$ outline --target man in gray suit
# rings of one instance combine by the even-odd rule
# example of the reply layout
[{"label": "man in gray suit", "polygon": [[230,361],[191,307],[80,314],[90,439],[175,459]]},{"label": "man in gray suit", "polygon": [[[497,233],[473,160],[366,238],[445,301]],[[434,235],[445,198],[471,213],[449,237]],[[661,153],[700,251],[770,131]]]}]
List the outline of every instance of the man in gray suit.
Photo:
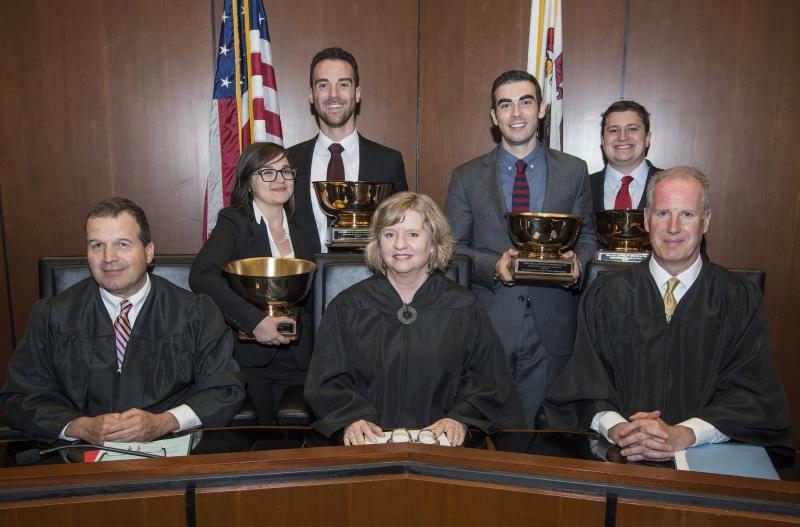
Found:
[{"label": "man in gray suit", "polygon": [[[536,415],[546,392],[565,364],[572,350],[576,324],[577,296],[581,268],[591,259],[596,249],[587,165],[580,159],[549,149],[538,142],[535,135],[539,121],[546,112],[538,82],[528,72],[513,70],[501,74],[492,86],[490,114],[502,137],[500,145],[488,153],[464,164],[454,170],[445,207],[456,243],[456,253],[469,255],[473,263],[473,290],[487,309],[505,347],[523,405],[527,427],[536,427]],[[521,208],[526,210],[577,215],[583,219],[583,228],[574,248],[562,256],[576,262],[575,282],[572,286],[515,284],[509,269],[511,258],[517,254],[508,235],[504,213]],[[526,180],[528,199],[522,205],[514,183],[522,178]]]}]

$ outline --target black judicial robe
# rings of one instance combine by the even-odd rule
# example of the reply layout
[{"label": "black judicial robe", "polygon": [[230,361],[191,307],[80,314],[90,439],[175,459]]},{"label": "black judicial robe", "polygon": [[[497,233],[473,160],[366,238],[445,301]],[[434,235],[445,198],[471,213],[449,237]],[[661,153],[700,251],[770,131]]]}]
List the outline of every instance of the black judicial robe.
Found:
[{"label": "black judicial robe", "polygon": [[306,382],[305,397],[319,418],[313,426],[327,437],[361,418],[373,422],[385,429],[401,427],[422,428],[445,416],[491,433],[496,427],[517,426],[521,423],[521,412],[505,353],[489,319],[473,294],[438,272],[432,274],[419,289],[410,305],[417,311],[416,322],[406,325],[399,322],[397,313],[404,303],[386,277],[378,274],[353,286],[336,297],[327,308],[315,339],[315,347]]},{"label": "black judicial robe", "polygon": [[660,410],[664,421],[673,425],[692,417],[703,419],[734,440],[769,447],[795,447],[787,402],[780,379],[769,353],[767,319],[762,307],[762,294],[756,285],[705,259],[699,277],[679,303],[670,322],[665,321],[662,298],[646,261],[621,272],[604,274],[585,292],[580,304],[578,329],[573,355],[563,373],[548,395],[545,405],[549,427],[587,429],[594,415],[600,411],[614,410],[626,418],[638,411]]},{"label": "black judicial robe", "polygon": [[150,275],[151,289],[133,327],[121,373],[117,373],[113,324],[103,303],[96,282],[90,277],[57,296],[40,300],[33,308],[26,333],[10,361],[7,379],[0,393],[0,402],[10,425],[39,440],[55,440],[69,422],[81,416],[91,416],[137,408],[157,414],[183,404],[189,405],[205,426],[224,426],[238,411],[244,396],[243,382],[232,354],[233,338],[218,309],[208,296],[192,294],[155,275]]}]

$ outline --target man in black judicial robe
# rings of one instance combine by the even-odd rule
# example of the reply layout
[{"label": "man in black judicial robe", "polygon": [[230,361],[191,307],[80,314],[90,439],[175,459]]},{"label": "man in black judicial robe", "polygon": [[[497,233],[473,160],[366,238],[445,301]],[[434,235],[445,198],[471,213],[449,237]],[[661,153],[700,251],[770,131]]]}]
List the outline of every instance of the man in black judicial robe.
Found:
[{"label": "man in black judicial robe", "polygon": [[[698,249],[711,217],[707,178],[694,168],[678,167],[656,175],[648,188],[646,222],[653,248],[653,258],[623,271],[601,275],[581,297],[578,329],[573,356],[553,389],[549,392],[545,407],[550,427],[597,430],[622,448],[621,453],[630,460],[667,459],[677,450],[701,444],[734,440],[764,446],[789,455],[797,444],[792,434],[788,405],[780,379],[769,353],[767,323],[758,286],[702,258]],[[677,305],[669,318],[667,283],[674,277],[678,279],[672,293]]]},{"label": "man in black judicial robe", "polygon": [[500,427],[521,426],[521,411],[501,343],[488,317],[474,295],[438,272],[434,272],[416,293],[410,306],[416,310],[417,318],[411,325],[398,321],[398,312],[405,304],[385,276],[378,274],[353,286],[335,298],[328,306],[315,339],[315,350],[306,383],[305,397],[320,419],[312,426],[327,437],[361,419],[375,423],[385,430],[400,427],[412,429],[425,427],[445,416],[489,433]]},{"label": "man in black judicial robe", "polygon": [[[86,221],[87,253],[92,275],[61,294],[35,303],[27,330],[11,360],[0,400],[9,424],[38,440],[81,439],[98,445],[106,441],[147,441],[168,433],[198,426],[224,426],[236,413],[244,396],[243,384],[232,356],[232,337],[219,311],[209,297],[194,294],[145,271],[155,253],[144,214],[136,204],[118,197],[96,204]],[[113,302],[127,299],[133,306],[127,315],[132,326],[121,364],[116,354],[113,308],[118,318],[121,308]]]}]

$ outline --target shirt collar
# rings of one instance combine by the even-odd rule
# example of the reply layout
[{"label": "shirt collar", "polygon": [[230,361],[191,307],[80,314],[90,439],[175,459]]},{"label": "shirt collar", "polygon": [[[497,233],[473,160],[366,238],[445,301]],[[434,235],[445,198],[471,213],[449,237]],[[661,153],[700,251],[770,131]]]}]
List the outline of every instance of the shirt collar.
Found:
[{"label": "shirt collar", "polygon": [[345,152],[353,152],[358,144],[358,135],[357,130],[355,130],[340,141],[334,141],[328,137],[320,130],[317,141],[314,149],[318,151],[323,150],[328,153],[328,147],[335,142],[337,142],[343,147]]},{"label": "shirt collar", "polygon": [[[253,199],[252,204],[253,210],[256,223],[260,224],[263,220],[264,224],[267,228],[269,234],[269,227],[266,218]],[[288,220],[285,209],[283,209],[283,223],[282,227],[288,232]]]},{"label": "shirt collar", "polygon": [[[100,287],[100,293],[103,303],[112,319],[116,318],[119,314],[120,310],[120,304],[124,299]],[[149,273],[145,273],[146,281],[144,286],[138,291],[126,299],[132,303],[132,310],[138,312],[148,295],[151,288],[151,282],[149,277]]]},{"label": "shirt collar", "polygon": [[[516,157],[505,149],[501,142],[498,146],[498,163],[503,167],[514,167],[519,158]],[[541,144],[537,141],[535,148],[523,157],[522,160],[526,162],[528,168],[534,164],[534,161],[544,157],[544,150]]]},{"label": "shirt collar", "polygon": [[[702,267],[702,257],[698,254],[696,260],[685,270],[676,276],[679,280],[681,285],[687,289],[691,287],[699,275]],[[656,258],[652,257],[649,260],[649,269],[659,289],[664,289],[668,281],[672,276],[656,262]]]},{"label": "shirt collar", "polygon": [[621,172],[609,164],[606,167],[606,178],[610,177],[615,184],[620,185],[620,181],[623,176],[629,175],[643,188],[645,187],[649,170],[649,166],[644,159],[635,169],[628,174]]}]

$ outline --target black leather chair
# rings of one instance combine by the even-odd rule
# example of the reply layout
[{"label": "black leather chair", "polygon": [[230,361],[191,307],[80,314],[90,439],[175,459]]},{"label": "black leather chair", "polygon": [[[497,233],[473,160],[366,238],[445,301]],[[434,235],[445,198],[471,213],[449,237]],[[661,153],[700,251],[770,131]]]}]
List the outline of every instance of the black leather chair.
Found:
[{"label": "black leather chair", "polygon": [[[42,257],[39,261],[39,291],[42,298],[56,295],[64,291],[76,283],[90,276],[90,272],[86,257],[82,256],[70,256],[66,257]],[[176,255],[156,255],[148,271],[165,279],[184,289],[191,290],[188,284],[188,278],[195,255],[189,254],[180,254]],[[250,425],[258,423],[258,417],[252,403],[247,397],[240,410],[229,424],[234,425]]]},{"label": "black leather chair", "polygon": [[[371,276],[372,272],[366,264],[363,254],[325,253],[317,255],[316,262],[317,268],[314,278],[313,316],[314,330],[318,327],[325,309],[332,299],[341,292],[356,283]],[[466,288],[471,288],[471,262],[468,256],[460,255],[454,255],[451,261],[447,272],[447,276]]]},{"label": "black leather chair", "polygon": [[[629,263],[600,261],[596,260],[591,260],[587,266],[586,273],[587,286],[595,279],[603,273],[614,272],[624,269],[635,264]],[[756,269],[740,268],[729,268],[728,270],[752,282],[760,288],[762,292],[764,291],[766,276],[764,271]]]},{"label": "black leather chair", "polygon": [[[82,256],[72,256],[68,257],[42,257],[39,261],[39,292],[41,298],[53,296],[60,293],[81,280],[90,276],[90,272],[86,257]],[[162,277],[184,289],[189,290],[188,279],[190,269],[195,256],[190,254],[181,254],[177,255],[156,255],[154,262],[149,268],[149,272]]]}]

